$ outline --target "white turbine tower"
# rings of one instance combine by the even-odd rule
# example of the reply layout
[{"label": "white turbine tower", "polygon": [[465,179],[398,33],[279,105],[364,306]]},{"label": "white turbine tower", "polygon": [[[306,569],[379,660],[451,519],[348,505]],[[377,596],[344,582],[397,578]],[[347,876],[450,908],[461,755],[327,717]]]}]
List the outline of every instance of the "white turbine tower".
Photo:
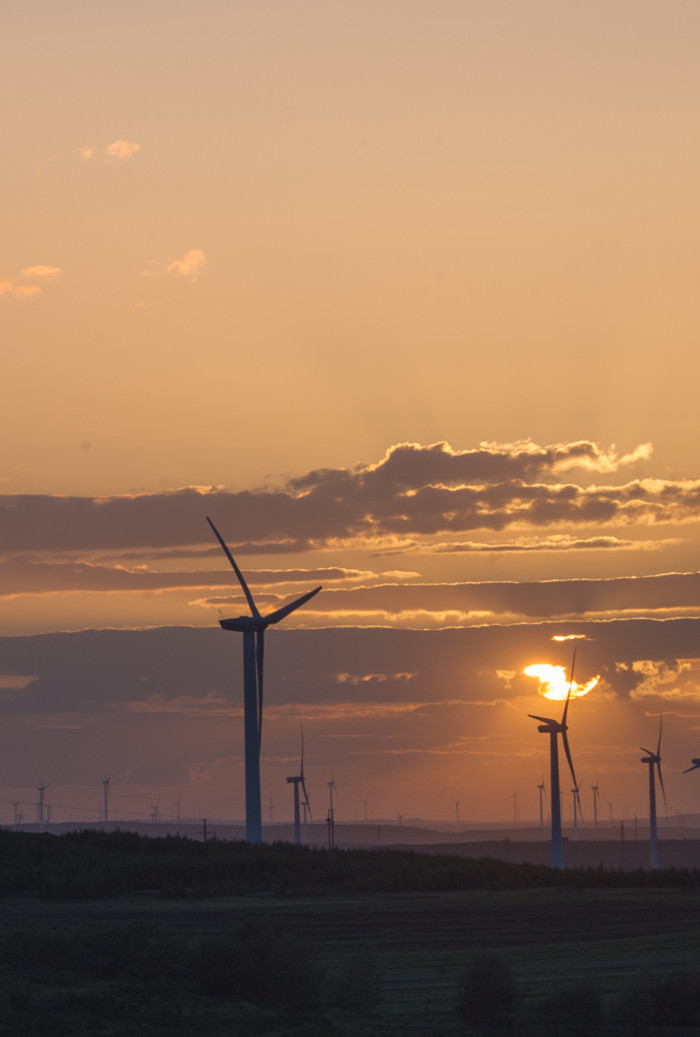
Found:
[{"label": "white turbine tower", "polygon": [[305,783],[304,770],[304,745],[303,728],[301,735],[301,751],[300,772],[298,776],[287,777],[286,782],[294,785],[294,841],[296,845],[301,845],[301,832],[300,801],[299,786],[301,785],[304,798],[303,804],[306,817],[306,810],[311,818],[311,811]]},{"label": "white turbine tower", "polygon": [[264,633],[266,628],[279,622],[308,601],[320,590],[320,586],[289,604],[265,616],[260,613],[245,580],[225,542],[209,517],[206,517],[235,573],[245,595],[251,615],[220,620],[220,626],[224,629],[243,633],[244,675],[244,737],[245,759],[246,837],[250,843],[262,842],[262,821],[260,779],[260,756],[263,704],[263,679]]},{"label": "white turbine tower", "polygon": [[650,838],[650,868],[659,869],[659,858],[656,807],[655,766],[665,804],[666,800],[661,769],[661,761],[660,752],[662,729],[662,716],[660,713],[659,722],[659,733],[656,753],[644,747],[640,747],[647,755],[640,760],[649,766],[649,816]]},{"label": "white turbine tower", "polygon": [[561,722],[529,713],[530,718],[542,721],[537,731],[550,735],[550,782],[551,804],[551,861],[554,868],[563,868],[563,850],[560,793],[558,753],[558,735],[562,736],[562,742],[573,780],[575,790],[579,788],[568,743],[566,719],[572,690],[576,651],[574,649],[569,686]]}]

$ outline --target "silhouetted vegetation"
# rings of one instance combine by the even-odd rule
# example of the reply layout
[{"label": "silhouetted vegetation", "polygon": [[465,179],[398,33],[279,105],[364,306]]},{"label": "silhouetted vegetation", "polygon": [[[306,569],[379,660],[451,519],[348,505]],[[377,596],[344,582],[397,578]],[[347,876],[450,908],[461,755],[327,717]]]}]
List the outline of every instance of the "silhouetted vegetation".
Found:
[{"label": "silhouetted vegetation", "polygon": [[461,984],[459,1010],[462,1019],[468,1028],[475,1028],[482,1034],[487,1035],[496,1032],[499,1028],[509,1026],[520,1001],[520,993],[511,967],[508,961],[497,955],[483,954],[475,958],[466,969]]},{"label": "silhouetted vegetation", "polygon": [[153,839],[126,832],[78,832],[59,836],[4,831],[0,833],[0,1019],[7,1034],[174,1035],[204,1037],[254,1034],[258,1037],[391,1037],[478,1034],[502,1037],[575,1037],[580,1034],[608,1037],[689,1037],[697,1034],[700,1017],[700,936],[693,920],[700,908],[700,884],[697,871],[619,872],[598,868],[557,871],[541,866],[386,850],[318,850],[284,844],[203,843],[178,837]]},{"label": "silhouetted vegetation", "polygon": [[547,888],[672,888],[700,886],[699,869],[676,869],[625,871],[599,867],[555,870],[543,865],[512,863],[491,858],[467,858],[454,855],[428,855],[413,851],[337,849],[331,857],[326,850],[280,843],[256,846],[243,842],[212,841],[205,843],[178,836],[150,838],[129,832],[78,831],[57,836],[1,830],[0,835],[0,896],[31,892],[47,899],[98,899],[148,890],[170,897],[234,896],[266,893],[275,896],[407,892],[432,892],[475,889],[500,890]]}]

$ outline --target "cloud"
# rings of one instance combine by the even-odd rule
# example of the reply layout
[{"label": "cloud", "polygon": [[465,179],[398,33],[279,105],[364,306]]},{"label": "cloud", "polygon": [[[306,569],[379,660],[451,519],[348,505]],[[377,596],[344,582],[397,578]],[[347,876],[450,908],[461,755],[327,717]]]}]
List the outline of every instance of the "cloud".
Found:
[{"label": "cloud", "polygon": [[25,282],[53,282],[64,272],[60,268],[42,264],[22,268],[17,275],[8,278],[0,279],[0,296],[8,296],[20,299],[32,298],[42,293],[42,287],[38,284]]},{"label": "cloud", "polygon": [[[523,539],[497,540],[507,531],[533,530],[542,550],[632,550],[632,540],[611,530],[641,530],[643,547],[666,524],[697,523],[700,512],[700,480],[635,479],[628,482],[560,483],[557,466],[574,458],[604,464],[609,479],[613,454],[590,442],[549,447],[481,447],[475,451],[454,451],[445,444],[422,447],[415,444],[393,447],[380,462],[351,469],[325,469],[309,472],[280,486],[234,492],[218,487],[191,487],[154,494],[92,498],[45,496],[0,496],[4,551],[36,549],[35,531],[41,531],[41,544],[46,550],[165,549],[206,543],[210,536],[203,516],[210,514],[232,548],[253,551],[326,549],[335,553],[356,548],[392,554],[418,550],[464,550],[466,532],[487,531],[507,550],[527,549]],[[572,536],[571,527],[595,527],[595,536]],[[183,271],[197,268],[183,257]],[[634,451],[615,462],[621,464],[639,453]]]},{"label": "cloud", "polygon": [[55,267],[41,264],[21,269],[19,276],[25,279],[34,280],[55,281],[62,273],[62,269]]},{"label": "cloud", "polygon": [[197,281],[205,262],[204,252],[200,249],[191,249],[180,259],[170,261],[166,268],[167,274],[179,277],[189,278],[192,281]]},{"label": "cloud", "polygon": [[589,550],[660,550],[670,544],[679,543],[677,539],[668,538],[658,541],[625,539],[615,536],[600,536],[585,538],[576,538],[564,534],[555,536],[519,538],[511,541],[500,541],[496,543],[475,542],[471,541],[432,545],[429,549],[432,553],[485,553],[489,554],[504,553],[526,553],[531,552],[544,553]]},{"label": "cloud", "polygon": [[104,162],[123,161],[130,159],[139,152],[140,146],[137,142],[119,139],[114,141],[105,148],[100,151],[91,145],[86,145],[76,148],[77,152],[83,161],[90,161],[97,158],[101,158]]},{"label": "cloud", "polygon": [[140,150],[140,145],[134,142],[121,139],[113,141],[105,150],[104,153],[105,158],[121,161],[129,159]]}]

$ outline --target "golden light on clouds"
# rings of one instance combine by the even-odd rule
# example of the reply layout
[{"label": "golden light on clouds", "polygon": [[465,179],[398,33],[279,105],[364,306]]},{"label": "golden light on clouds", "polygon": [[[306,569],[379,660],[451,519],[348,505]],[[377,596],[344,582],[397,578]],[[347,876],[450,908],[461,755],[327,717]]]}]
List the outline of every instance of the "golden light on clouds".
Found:
[{"label": "golden light on clouds", "polygon": [[105,150],[105,156],[110,159],[123,160],[130,158],[140,150],[140,144],[130,141],[119,139],[110,144]]},{"label": "golden light on clouds", "polygon": [[53,282],[63,273],[62,268],[41,264],[31,266],[22,268],[18,274],[0,280],[0,297],[5,295],[19,299],[29,299],[42,293],[41,285],[27,282]]},{"label": "golden light on clouds", "polygon": [[204,252],[200,249],[190,249],[182,258],[170,261],[167,267],[167,274],[174,275],[180,277],[185,277],[195,281],[201,272],[205,262],[205,257]]},{"label": "golden light on clouds", "polygon": [[578,684],[575,679],[571,681],[564,667],[560,665],[542,664],[534,664],[525,668],[523,672],[528,676],[536,678],[539,682],[538,693],[549,699],[558,700],[566,700],[571,685],[571,697],[580,697],[591,691],[598,684],[599,676],[592,678],[585,684]]}]

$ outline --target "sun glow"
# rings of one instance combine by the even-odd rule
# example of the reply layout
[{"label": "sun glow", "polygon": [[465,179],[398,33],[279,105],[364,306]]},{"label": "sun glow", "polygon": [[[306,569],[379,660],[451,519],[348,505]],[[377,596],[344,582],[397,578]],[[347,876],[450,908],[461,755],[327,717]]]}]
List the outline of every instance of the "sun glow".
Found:
[{"label": "sun glow", "polygon": [[[570,679],[564,667],[559,665],[555,666],[550,664],[534,664],[525,668],[523,672],[528,676],[537,678],[539,682],[538,693],[549,699],[560,700],[565,700],[569,691]],[[575,680],[571,681],[571,697],[579,697],[585,695],[598,684],[599,676],[591,678],[586,684],[579,684]]]}]

